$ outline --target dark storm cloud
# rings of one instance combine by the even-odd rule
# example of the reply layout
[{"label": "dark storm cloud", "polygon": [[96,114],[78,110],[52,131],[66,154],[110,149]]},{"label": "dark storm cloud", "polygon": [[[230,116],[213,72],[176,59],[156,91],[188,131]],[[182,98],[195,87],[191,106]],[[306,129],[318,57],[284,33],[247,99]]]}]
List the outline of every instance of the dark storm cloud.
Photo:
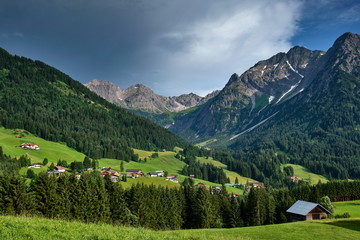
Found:
[{"label": "dark storm cloud", "polygon": [[[210,0],[103,0],[0,0],[0,46],[13,53],[41,60],[60,69],[76,79],[86,83],[94,78],[112,81],[123,87],[138,83],[144,83],[159,93],[166,95],[174,95],[192,91],[203,94],[212,90],[222,88],[230,75],[234,72],[241,73],[259,60],[267,58],[280,51],[287,51],[291,46],[291,40],[298,30],[302,14],[311,1],[296,1],[286,0],[270,1],[266,0],[250,1],[230,0],[226,1]],[[357,8],[348,8],[342,16],[343,21],[353,19]],[[331,1],[321,0],[324,7]],[[308,20],[310,27],[312,21]]]}]

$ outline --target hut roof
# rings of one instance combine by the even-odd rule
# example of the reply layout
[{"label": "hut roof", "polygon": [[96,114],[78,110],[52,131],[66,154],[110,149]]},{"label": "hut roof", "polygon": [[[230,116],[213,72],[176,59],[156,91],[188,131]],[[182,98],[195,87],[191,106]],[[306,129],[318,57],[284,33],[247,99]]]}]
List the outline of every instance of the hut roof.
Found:
[{"label": "hut roof", "polygon": [[287,212],[296,214],[305,216],[312,210],[316,207],[318,206],[322,209],[329,214],[332,214],[328,210],[319,204],[305,201],[299,200],[293,204],[287,211]]}]

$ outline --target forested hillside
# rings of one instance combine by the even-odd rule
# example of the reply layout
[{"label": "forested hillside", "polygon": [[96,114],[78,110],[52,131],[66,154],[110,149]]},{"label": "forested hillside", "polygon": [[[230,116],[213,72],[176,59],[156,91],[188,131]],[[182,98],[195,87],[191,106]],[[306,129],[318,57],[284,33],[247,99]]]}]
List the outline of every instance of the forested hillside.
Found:
[{"label": "forested hillside", "polygon": [[16,128],[25,129],[45,139],[57,142],[65,142],[68,146],[94,158],[107,157],[128,160],[135,157],[130,147],[147,150],[172,149],[176,146],[183,147],[187,145],[182,139],[146,119],[138,117],[102,99],[82,85],[65,74],[39,61],[33,61],[23,57],[14,56],[0,48],[0,125],[9,128]]},{"label": "forested hillside", "polygon": [[342,36],[335,42],[333,47],[325,54],[318,66],[320,66],[314,79],[305,90],[293,98],[271,110],[267,114],[277,114],[271,119],[251,132],[242,134],[231,143],[230,148],[239,152],[239,156],[255,151],[259,154],[266,152],[273,152],[274,159],[280,155],[292,163],[303,165],[316,173],[332,178],[344,179],[349,178],[360,178],[360,133],[359,129],[360,123],[360,70],[359,60],[360,50],[360,35],[348,33]]}]

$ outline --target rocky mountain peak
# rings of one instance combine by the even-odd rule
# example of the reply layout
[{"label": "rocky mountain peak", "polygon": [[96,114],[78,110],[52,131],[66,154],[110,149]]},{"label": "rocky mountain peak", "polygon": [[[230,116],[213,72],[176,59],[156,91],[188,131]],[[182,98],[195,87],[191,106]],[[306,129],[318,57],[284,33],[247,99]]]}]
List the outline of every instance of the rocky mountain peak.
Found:
[{"label": "rocky mountain peak", "polygon": [[331,68],[338,68],[348,73],[358,75],[360,74],[360,67],[359,69],[360,61],[360,35],[351,33],[345,33],[336,40],[332,47],[328,50],[327,56],[328,64],[333,66]]},{"label": "rocky mountain peak", "polygon": [[131,86],[124,90],[122,90],[117,86],[111,82],[98,80],[92,80],[92,81],[84,85],[94,92],[110,102],[120,105],[126,108],[153,113],[174,112],[178,112],[204,103],[213,97],[217,95],[218,91],[213,92],[204,97],[199,96],[193,93],[172,97],[167,97],[155,94],[150,88],[142,84],[136,84]]},{"label": "rocky mountain peak", "polygon": [[111,82],[94,79],[88,83],[84,84],[86,87],[100,96],[112,103],[118,103],[121,96],[122,90],[116,85]]}]

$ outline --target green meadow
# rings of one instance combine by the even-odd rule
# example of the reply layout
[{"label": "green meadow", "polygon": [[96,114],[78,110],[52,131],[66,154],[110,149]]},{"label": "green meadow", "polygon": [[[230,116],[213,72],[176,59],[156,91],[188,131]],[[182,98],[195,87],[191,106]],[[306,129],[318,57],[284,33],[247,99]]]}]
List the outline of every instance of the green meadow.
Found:
[{"label": "green meadow", "polygon": [[[128,162],[124,162],[124,170],[129,169],[141,169],[145,173],[152,172],[160,170],[165,171],[170,175],[176,174],[181,183],[187,176],[181,175],[180,172],[181,170],[186,164],[175,157],[176,153],[171,151],[162,152],[158,152],[159,157],[153,158],[149,157],[155,152],[146,151],[142,150],[134,149],[134,152],[139,155],[142,160],[146,157],[147,161],[137,162],[132,161]],[[159,185],[170,187],[174,187],[179,186],[179,184],[168,181],[161,177],[143,177],[139,178],[133,179],[128,179],[127,182],[120,182],[125,188],[137,183],[152,185],[150,184]],[[121,160],[113,159],[100,159],[99,162],[100,167],[111,167],[111,168],[119,171],[120,169]],[[225,170],[226,173],[234,183],[236,175],[238,176],[239,182],[243,181],[245,184],[246,178],[242,177],[236,173],[231,171]],[[202,182],[206,184],[206,186],[221,186],[218,184],[203,180],[194,178],[195,183],[199,183]],[[243,190],[231,187],[226,186],[228,193],[237,193],[242,194]],[[210,159],[211,163],[216,164],[216,166],[227,167],[223,163],[222,166],[220,162]],[[205,158],[199,158],[200,162],[206,163]]]},{"label": "green meadow", "polygon": [[292,164],[283,164],[282,167],[286,166],[290,166],[293,167],[294,171],[294,174],[298,179],[303,180],[304,180],[311,183],[312,184],[316,184],[320,181],[324,183],[329,181],[328,180],[326,177],[313,173],[309,170],[306,168],[300,165]]},{"label": "green meadow", "polygon": [[[65,160],[69,163],[76,161],[83,161],[85,155],[75,150],[68,147],[64,144],[48,141],[38,137],[24,130],[19,130],[6,129],[0,126],[0,145],[2,147],[5,154],[15,157],[19,157],[22,155],[28,155],[33,163],[41,163],[45,157],[49,160],[48,167],[52,162],[57,163],[58,159]],[[159,170],[167,171],[170,174],[177,174],[180,182],[184,180],[187,176],[179,174],[185,163],[176,158],[175,157],[177,151],[182,150],[176,147],[175,152],[172,151],[158,152],[159,156],[160,157],[154,158],[149,157],[155,152],[134,149],[134,151],[142,160],[147,157],[147,162],[128,162],[124,161],[124,169],[141,169],[146,173]],[[143,177],[145,178],[132,179],[128,179],[128,182],[122,183],[124,187],[128,187],[132,184],[140,183],[160,185],[170,187],[175,187],[180,185],[178,184],[164,180],[164,178],[159,178]],[[104,159],[99,159],[99,166],[102,167],[107,166],[119,171],[121,160],[115,159]],[[33,143],[39,145],[40,150],[26,150],[19,147],[22,143]],[[234,172],[225,170],[233,183],[235,176],[238,176],[240,183],[241,176]],[[217,184],[199,179],[194,179],[195,183],[205,182],[207,186],[220,186]],[[226,189],[231,193],[237,193],[242,194],[242,190],[230,187]],[[36,173],[42,172],[47,170],[47,166],[44,166],[39,169],[32,169]],[[26,174],[27,168],[23,168],[19,171],[22,175]],[[221,163],[213,160],[211,162],[217,166],[221,166]],[[23,138],[16,138],[16,135],[21,135]]]},{"label": "green meadow", "polygon": [[211,157],[210,156],[207,160],[205,157],[197,157],[197,161],[198,160],[202,163],[210,163],[218,167],[224,168],[224,171],[229,178],[231,183],[235,183],[235,181],[236,177],[237,177],[240,184],[245,184],[248,182],[256,182],[256,180],[250,178],[244,177],[235,172],[227,170],[227,165],[215,160]]},{"label": "green meadow", "polygon": [[[5,154],[10,155],[14,157],[19,157],[22,155],[26,155],[30,157],[34,163],[37,162],[42,162],[44,158],[48,158],[49,162],[57,162],[59,159],[66,160],[69,162],[76,161],[82,161],[85,155],[75,150],[68,147],[64,144],[47,141],[32,134],[25,131],[22,134],[21,130],[16,130],[6,129],[0,126],[0,147],[1,145]],[[19,147],[22,143],[33,143],[39,145],[40,150],[26,150]],[[21,138],[16,138],[17,134],[21,134],[24,136]]]},{"label": "green meadow", "polygon": [[322,220],[318,221],[300,222],[262,226],[227,229],[207,229],[187,230],[165,231],[157,231],[141,228],[122,227],[104,224],[89,224],[59,220],[54,220],[42,218],[0,216],[0,239],[14,240],[23,239],[35,239],[39,240],[52,239],[70,239],[68,240],[86,239],[90,240],[97,239],[116,239],[133,240],[137,239],[146,240],[186,240],[246,240],[259,240],[263,239],[272,240],[301,240],[305,239],[310,240],[325,240],[332,239],[336,240],[349,239],[360,239],[360,219]]},{"label": "green meadow", "polygon": [[354,201],[336,202],[332,204],[335,206],[335,210],[334,215],[340,215],[346,212],[350,213],[350,216],[353,218],[360,218],[360,200],[356,200]]}]

